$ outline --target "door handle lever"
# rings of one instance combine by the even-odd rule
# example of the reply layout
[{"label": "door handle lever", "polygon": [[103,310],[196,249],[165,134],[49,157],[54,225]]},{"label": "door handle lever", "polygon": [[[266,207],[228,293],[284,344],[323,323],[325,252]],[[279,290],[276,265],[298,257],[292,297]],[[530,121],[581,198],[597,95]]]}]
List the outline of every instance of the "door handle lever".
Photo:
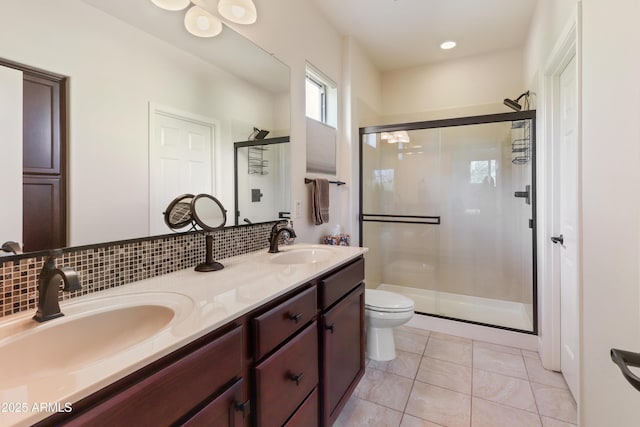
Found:
[{"label": "door handle lever", "polygon": [[618,349],[612,348],[610,352],[611,358],[615,364],[617,364],[626,380],[635,388],[640,392],[640,378],[635,375],[629,368],[629,366],[636,367],[640,367],[640,353],[635,353]]},{"label": "door handle lever", "polygon": [[558,236],[553,236],[550,238],[553,243],[555,244],[559,243],[562,245],[563,245],[564,239],[563,235],[561,234]]}]

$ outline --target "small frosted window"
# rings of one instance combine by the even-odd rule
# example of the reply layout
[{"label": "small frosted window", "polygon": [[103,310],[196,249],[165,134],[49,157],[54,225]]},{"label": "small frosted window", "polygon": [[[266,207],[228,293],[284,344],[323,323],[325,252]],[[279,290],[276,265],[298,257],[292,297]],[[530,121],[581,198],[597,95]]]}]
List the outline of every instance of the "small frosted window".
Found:
[{"label": "small frosted window", "polygon": [[306,78],[306,116],[321,122],[324,122],[325,114],[325,86],[322,84],[308,77]]}]

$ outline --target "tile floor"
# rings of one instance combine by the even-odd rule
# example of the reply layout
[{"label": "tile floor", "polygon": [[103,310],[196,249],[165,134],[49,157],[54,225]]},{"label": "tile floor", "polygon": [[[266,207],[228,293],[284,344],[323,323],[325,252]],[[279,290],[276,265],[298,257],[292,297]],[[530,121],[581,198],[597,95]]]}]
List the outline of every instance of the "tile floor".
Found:
[{"label": "tile floor", "polygon": [[561,374],[543,369],[538,353],[404,326],[395,330],[397,358],[390,362],[369,361],[365,374],[334,426],[339,427],[375,426],[386,427],[431,427],[436,426],[463,427],[569,427],[577,424],[576,405]]}]

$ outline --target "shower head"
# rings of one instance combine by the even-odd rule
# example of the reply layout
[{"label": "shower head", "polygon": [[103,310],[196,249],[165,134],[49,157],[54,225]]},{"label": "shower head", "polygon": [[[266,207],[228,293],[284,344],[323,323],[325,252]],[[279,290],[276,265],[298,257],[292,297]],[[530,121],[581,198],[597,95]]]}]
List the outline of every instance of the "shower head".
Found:
[{"label": "shower head", "polygon": [[504,104],[509,107],[516,111],[520,111],[522,107],[521,107],[519,103],[511,99],[506,98],[505,100],[504,98]]},{"label": "shower head", "polygon": [[524,97],[526,97],[527,105],[528,103],[529,91],[526,91],[526,92],[520,95],[515,101],[511,99],[507,98],[503,101],[505,105],[516,111],[521,111],[522,107],[519,103],[520,99]]}]

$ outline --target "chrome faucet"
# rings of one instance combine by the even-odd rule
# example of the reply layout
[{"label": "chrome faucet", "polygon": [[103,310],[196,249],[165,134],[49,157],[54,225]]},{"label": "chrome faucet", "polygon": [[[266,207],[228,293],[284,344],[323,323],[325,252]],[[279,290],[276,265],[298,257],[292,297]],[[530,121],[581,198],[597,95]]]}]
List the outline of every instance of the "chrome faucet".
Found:
[{"label": "chrome faucet", "polygon": [[268,253],[279,253],[278,245],[278,241],[282,233],[288,233],[288,238],[295,238],[296,234],[294,230],[288,225],[288,221],[278,221],[272,228],[269,240],[270,245]]},{"label": "chrome faucet", "polygon": [[62,250],[55,250],[50,252],[50,255],[46,261],[40,273],[38,281],[38,302],[37,311],[33,319],[39,322],[44,322],[59,317],[63,316],[59,306],[58,297],[59,289],[63,284],[63,291],[70,292],[80,290],[81,286],[78,274],[71,267],[63,267],[57,268],[54,260],[62,255]]}]

